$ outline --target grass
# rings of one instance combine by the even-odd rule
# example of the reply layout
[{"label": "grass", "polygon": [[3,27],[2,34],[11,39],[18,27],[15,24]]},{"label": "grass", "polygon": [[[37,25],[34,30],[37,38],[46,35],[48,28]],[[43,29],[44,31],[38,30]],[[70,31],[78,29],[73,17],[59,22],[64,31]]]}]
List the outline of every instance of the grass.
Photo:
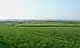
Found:
[{"label": "grass", "polygon": [[75,28],[73,27],[0,27],[0,36],[3,36],[4,40],[8,41],[11,48],[79,48],[80,46],[80,28],[76,27]]},{"label": "grass", "polygon": [[19,24],[15,26],[22,27],[80,27],[80,24]]}]

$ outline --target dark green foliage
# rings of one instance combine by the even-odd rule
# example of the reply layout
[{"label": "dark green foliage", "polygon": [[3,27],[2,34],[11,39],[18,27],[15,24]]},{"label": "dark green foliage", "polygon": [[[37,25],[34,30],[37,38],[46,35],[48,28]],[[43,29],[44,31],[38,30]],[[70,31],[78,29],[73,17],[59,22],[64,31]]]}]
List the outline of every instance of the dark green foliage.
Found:
[{"label": "dark green foliage", "polygon": [[10,48],[10,46],[9,42],[3,39],[3,36],[0,36],[0,48]]}]

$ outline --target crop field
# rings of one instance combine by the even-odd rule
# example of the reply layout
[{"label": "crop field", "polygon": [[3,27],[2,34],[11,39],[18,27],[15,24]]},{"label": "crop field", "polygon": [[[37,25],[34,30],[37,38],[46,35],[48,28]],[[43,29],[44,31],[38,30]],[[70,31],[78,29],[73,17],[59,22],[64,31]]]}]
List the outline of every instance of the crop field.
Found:
[{"label": "crop field", "polygon": [[[78,27],[25,27],[11,26],[12,27],[1,26],[0,29],[0,38],[3,37],[2,41],[3,40],[4,43],[4,39],[7,43],[5,44],[9,44],[10,48],[80,48],[80,28]],[[0,40],[1,42],[1,38]]]},{"label": "crop field", "polygon": [[14,26],[21,27],[80,27],[80,24],[18,24]]},{"label": "crop field", "polygon": [[67,23],[65,22],[66,23],[58,22],[48,22],[50,23],[46,22],[47,23],[43,22],[38,23],[40,22],[32,22],[34,21],[26,22],[14,22],[16,21],[12,22],[7,21],[9,22],[4,21],[6,22],[0,22],[0,47],[1,48],[1,46],[7,46],[3,48],[80,48],[80,24],[78,23],[73,23],[75,22],[71,23],[72,22]]}]

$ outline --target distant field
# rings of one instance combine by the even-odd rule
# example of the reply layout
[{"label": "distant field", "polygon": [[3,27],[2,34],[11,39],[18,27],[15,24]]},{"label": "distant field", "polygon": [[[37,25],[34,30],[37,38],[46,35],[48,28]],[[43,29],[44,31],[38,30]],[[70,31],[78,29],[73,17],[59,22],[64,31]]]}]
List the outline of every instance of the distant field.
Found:
[{"label": "distant field", "polygon": [[5,27],[0,27],[0,36],[3,36],[4,38],[4,40],[9,41],[9,43],[11,47],[12,48],[79,48],[80,46],[80,28],[74,27],[76,28],[72,27],[7,27],[3,26]]},{"label": "distant field", "polygon": [[80,27],[80,24],[18,24],[15,26],[22,27]]}]

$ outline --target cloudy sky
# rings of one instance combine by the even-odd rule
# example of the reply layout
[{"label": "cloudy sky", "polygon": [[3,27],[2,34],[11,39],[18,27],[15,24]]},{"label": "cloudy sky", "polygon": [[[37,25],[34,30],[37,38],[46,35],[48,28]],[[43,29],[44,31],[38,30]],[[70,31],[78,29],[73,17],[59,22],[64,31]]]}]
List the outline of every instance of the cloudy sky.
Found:
[{"label": "cloudy sky", "polygon": [[67,20],[65,19],[70,20],[80,20],[80,0],[0,0],[0,19],[64,19]]}]

